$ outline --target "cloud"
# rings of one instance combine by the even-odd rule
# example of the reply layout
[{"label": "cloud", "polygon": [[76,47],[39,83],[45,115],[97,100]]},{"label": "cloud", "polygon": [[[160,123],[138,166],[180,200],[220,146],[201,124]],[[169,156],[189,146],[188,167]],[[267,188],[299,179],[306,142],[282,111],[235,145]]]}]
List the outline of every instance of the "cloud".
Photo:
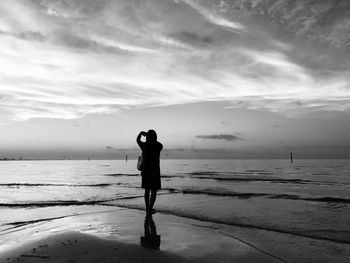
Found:
[{"label": "cloud", "polygon": [[0,30],[0,35],[7,36],[11,36],[20,39],[27,40],[31,40],[42,41],[46,40],[46,38],[42,33],[38,32],[31,31],[15,32],[16,33],[3,31]]},{"label": "cloud", "polygon": [[181,32],[174,35],[175,38],[182,42],[187,43],[191,45],[199,46],[206,45],[215,44],[212,42],[214,42],[213,38],[210,36],[202,36],[194,32],[190,32],[184,31],[185,32]]},{"label": "cloud", "polygon": [[243,140],[242,138],[235,135],[227,134],[215,134],[211,135],[198,135],[194,138],[205,139],[222,140],[230,141]]},{"label": "cloud", "polygon": [[[301,14],[295,5],[302,5],[300,1],[288,8],[283,4],[270,5],[252,1],[250,9],[225,1],[119,0],[25,1],[13,0],[10,4],[5,1],[0,2],[0,77],[1,114],[15,120],[25,120],[33,118],[79,118],[88,114],[108,114],[136,107],[162,106],[207,101],[228,101],[231,108],[263,109],[281,114],[297,116],[317,111],[350,111],[350,59],[347,47],[347,19],[344,14],[339,21],[332,15],[329,28],[320,22],[313,26],[299,25],[303,30],[294,26]],[[334,11],[319,3],[320,13]],[[247,17],[237,16],[237,10],[242,11]],[[277,18],[284,20],[288,27],[279,23]],[[314,19],[318,19],[317,14],[312,12]],[[270,22],[277,26],[271,27]]]},{"label": "cloud", "polygon": [[220,26],[234,30],[243,30],[244,26],[240,23],[235,21],[231,21],[220,16],[215,13],[208,10],[200,5],[195,2],[197,1],[187,0],[182,0],[183,2],[187,4],[193,8],[209,21],[214,24]]},{"label": "cloud", "polygon": [[275,113],[279,113],[283,112],[284,115],[288,117],[295,118],[319,112],[321,113],[342,111],[343,112],[348,112],[350,109],[350,99],[340,99],[342,98],[334,99],[306,99],[302,100],[281,98],[279,99],[265,99],[257,97],[255,98],[246,98],[245,101],[240,100],[235,102],[231,101],[232,106],[226,106],[227,109],[232,108],[242,108],[256,110],[267,110]]}]

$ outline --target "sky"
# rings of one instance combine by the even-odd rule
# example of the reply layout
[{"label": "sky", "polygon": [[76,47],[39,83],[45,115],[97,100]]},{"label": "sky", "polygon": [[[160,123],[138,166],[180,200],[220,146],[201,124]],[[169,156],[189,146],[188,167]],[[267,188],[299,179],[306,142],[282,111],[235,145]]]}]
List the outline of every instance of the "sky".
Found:
[{"label": "sky", "polygon": [[155,129],[164,147],[162,158],[287,158],[292,150],[298,158],[350,158],[350,2],[346,0],[130,0],[12,0],[0,2],[0,157],[53,159],[122,158],[127,152],[132,158],[140,154],[134,139],[141,130]]}]

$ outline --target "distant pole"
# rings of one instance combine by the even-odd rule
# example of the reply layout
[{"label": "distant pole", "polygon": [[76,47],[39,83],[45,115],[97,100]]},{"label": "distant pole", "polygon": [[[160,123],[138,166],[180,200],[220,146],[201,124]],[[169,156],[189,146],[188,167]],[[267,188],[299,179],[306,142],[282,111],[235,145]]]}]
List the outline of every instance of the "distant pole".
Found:
[{"label": "distant pole", "polygon": [[290,152],[290,158],[292,164],[293,162],[293,154],[294,153]]},{"label": "distant pole", "polygon": [[126,153],[126,163],[128,160],[128,155]]}]

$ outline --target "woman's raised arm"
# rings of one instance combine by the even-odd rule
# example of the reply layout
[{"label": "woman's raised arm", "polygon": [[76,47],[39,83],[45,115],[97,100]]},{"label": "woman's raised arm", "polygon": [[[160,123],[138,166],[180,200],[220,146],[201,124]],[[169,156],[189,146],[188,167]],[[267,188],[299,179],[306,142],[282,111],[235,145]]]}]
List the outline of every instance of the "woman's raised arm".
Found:
[{"label": "woman's raised arm", "polygon": [[141,137],[144,136],[146,136],[146,132],[142,131],[138,134],[138,135],[136,139],[136,141],[140,148],[142,149],[144,142],[141,141]]}]

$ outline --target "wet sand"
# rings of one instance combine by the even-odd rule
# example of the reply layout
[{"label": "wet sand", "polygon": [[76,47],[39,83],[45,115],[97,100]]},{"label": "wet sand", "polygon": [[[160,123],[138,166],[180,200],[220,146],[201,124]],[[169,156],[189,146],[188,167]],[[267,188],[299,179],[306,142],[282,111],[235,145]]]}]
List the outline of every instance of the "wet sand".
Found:
[{"label": "wet sand", "polygon": [[337,245],[333,247],[326,242],[267,231],[222,225],[158,213],[153,216],[157,232],[161,240],[160,249],[145,248],[140,245],[140,238],[145,235],[144,230],[144,211],[111,207],[106,206],[104,211],[85,211],[79,211],[80,214],[59,218],[27,223],[23,222],[7,226],[2,232],[2,236],[8,243],[0,245],[0,262],[66,262],[70,263],[87,262],[209,262],[270,262],[350,262],[349,245]]}]

